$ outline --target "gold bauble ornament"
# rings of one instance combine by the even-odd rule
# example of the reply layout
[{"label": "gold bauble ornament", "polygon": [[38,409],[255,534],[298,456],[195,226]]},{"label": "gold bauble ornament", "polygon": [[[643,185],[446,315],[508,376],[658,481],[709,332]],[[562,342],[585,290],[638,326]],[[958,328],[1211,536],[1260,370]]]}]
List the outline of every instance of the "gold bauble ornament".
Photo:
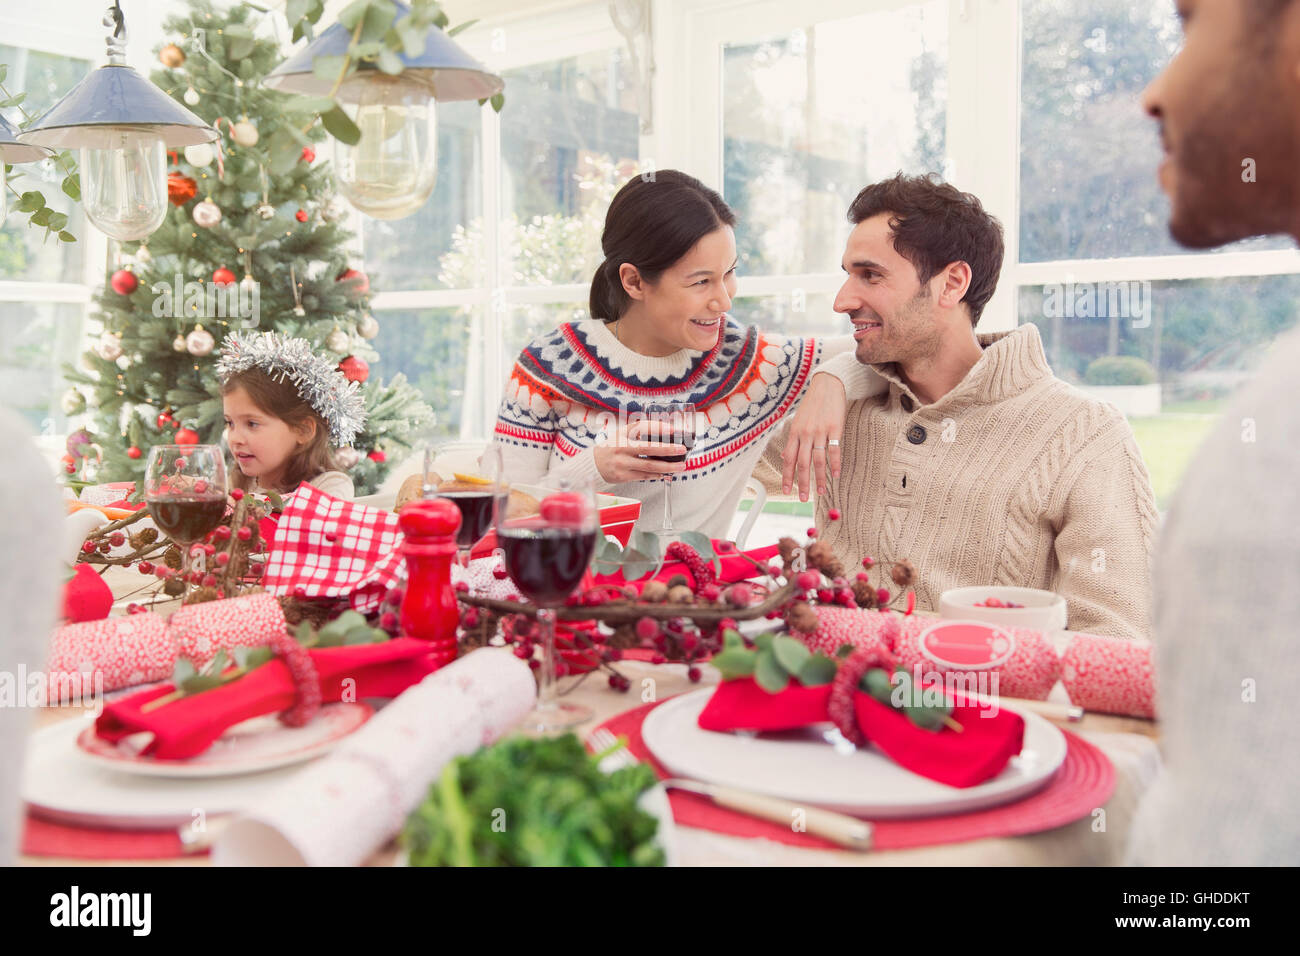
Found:
[{"label": "gold bauble ornament", "polygon": [[162,48],[159,53],[159,60],[167,67],[171,69],[177,69],[185,63],[186,59],[186,55],[180,46],[174,43],[169,43]]}]

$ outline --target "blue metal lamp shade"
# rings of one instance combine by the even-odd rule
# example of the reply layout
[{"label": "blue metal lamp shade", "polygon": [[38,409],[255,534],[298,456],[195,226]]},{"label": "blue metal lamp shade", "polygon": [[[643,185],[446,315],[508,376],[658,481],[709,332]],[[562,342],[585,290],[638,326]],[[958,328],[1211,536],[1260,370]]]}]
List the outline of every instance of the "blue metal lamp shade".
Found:
[{"label": "blue metal lamp shade", "polygon": [[[429,27],[424,50],[419,56],[410,57],[399,51],[398,56],[405,68],[403,77],[418,77],[430,86],[435,101],[450,101],[488,98],[504,90],[504,82],[463,50],[439,28]],[[313,73],[313,61],[318,56],[345,55],[351,41],[351,33],[336,22],[324,31],[316,40],[281,64],[265,78],[264,85],[271,89],[314,96],[328,95],[333,85],[331,81],[319,78]],[[340,91],[340,99],[347,103],[350,93],[354,96],[358,84],[348,83]],[[373,64],[361,63],[357,72],[384,75]],[[397,1],[399,19],[409,14],[411,8]]]},{"label": "blue metal lamp shade", "polygon": [[35,162],[51,156],[50,150],[40,146],[29,145],[21,142],[17,139],[18,131],[0,115],[0,160],[9,164]]},{"label": "blue metal lamp shade", "polygon": [[20,143],[53,149],[82,148],[99,149],[112,148],[123,129],[160,136],[167,148],[177,148],[215,141],[220,134],[201,118],[171,98],[155,85],[129,66],[109,63],[93,71],[18,136]]}]

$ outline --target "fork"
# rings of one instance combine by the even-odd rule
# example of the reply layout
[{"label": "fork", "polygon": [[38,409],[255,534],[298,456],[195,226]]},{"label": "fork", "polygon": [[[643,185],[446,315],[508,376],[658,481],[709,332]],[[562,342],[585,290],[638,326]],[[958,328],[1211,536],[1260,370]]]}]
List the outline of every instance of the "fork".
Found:
[{"label": "fork", "polygon": [[[868,822],[843,814],[814,807],[809,807],[787,800],[708,783],[677,778],[668,778],[659,782],[665,787],[682,790],[704,796],[721,806],[780,824],[793,826],[797,814],[802,814],[803,829],[808,832],[850,849],[864,851],[871,849],[872,825]],[[588,742],[597,754],[616,748],[601,758],[600,769],[607,772],[623,767],[635,766],[640,761],[626,748],[626,738],[617,737],[606,728],[597,728],[588,735]]]}]

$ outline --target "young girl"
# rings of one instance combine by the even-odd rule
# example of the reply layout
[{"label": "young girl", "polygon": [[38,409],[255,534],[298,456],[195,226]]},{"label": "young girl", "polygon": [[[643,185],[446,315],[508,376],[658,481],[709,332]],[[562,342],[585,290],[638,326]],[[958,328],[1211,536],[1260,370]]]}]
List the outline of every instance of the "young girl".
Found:
[{"label": "young girl", "polygon": [[350,445],[365,421],[364,404],[356,385],[325,360],[314,354],[308,341],[266,332],[246,335],[234,332],[226,338],[217,368],[224,411],[226,443],[238,467],[231,474],[231,486],[258,492],[290,493],[305,482],[334,497],[353,498],[353,481],[337,466],[330,446]]}]

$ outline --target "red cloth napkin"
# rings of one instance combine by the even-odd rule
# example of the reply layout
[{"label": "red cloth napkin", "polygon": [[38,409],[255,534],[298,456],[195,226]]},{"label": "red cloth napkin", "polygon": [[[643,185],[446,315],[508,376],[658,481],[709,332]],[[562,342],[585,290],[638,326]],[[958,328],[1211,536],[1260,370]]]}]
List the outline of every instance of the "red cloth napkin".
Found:
[{"label": "red cloth napkin", "polygon": [[[734,544],[714,539],[713,544],[721,565],[721,572],[718,576],[719,582],[734,583],[763,575],[770,559],[779,551],[777,544],[742,552],[736,552]],[[640,588],[650,580],[668,581],[676,574],[683,574],[693,587],[695,579],[684,562],[666,562],[659,572],[651,578],[634,581],[634,586]],[[627,583],[620,570],[613,574],[596,576],[597,583],[622,585]]]},{"label": "red cloth napkin", "polygon": [[[288,670],[282,661],[276,658],[222,687],[172,701],[145,713],[142,706],[175,690],[170,684],[144,691],[108,705],[96,722],[96,734],[112,743],[134,733],[149,732],[155,736],[142,753],[160,759],[186,759],[204,751],[231,726],[259,715],[282,712],[293,705],[297,694]],[[323,704],[342,700],[345,678],[356,682],[347,686],[349,699],[393,697],[438,668],[427,642],[408,638],[398,638],[384,643],[309,650],[319,676]]]},{"label": "red cloth napkin", "polygon": [[65,620],[72,623],[78,623],[106,618],[111,611],[113,596],[110,587],[91,565],[82,563],[76,565],[73,576],[64,584],[62,615]]},{"label": "red cloth napkin", "polygon": [[[948,696],[955,704],[951,717],[964,728],[961,732],[946,728],[936,732],[920,729],[903,713],[859,691],[853,696],[858,726],[879,750],[903,767],[922,776],[955,787],[971,787],[998,775],[1009,760],[1022,750],[1024,719],[1010,711],[976,706],[957,693]],[[720,683],[697,721],[702,729],[720,732],[736,730],[778,731],[830,720],[827,709],[831,685],[807,687],[794,683],[778,694],[767,693],[750,677]]]}]

